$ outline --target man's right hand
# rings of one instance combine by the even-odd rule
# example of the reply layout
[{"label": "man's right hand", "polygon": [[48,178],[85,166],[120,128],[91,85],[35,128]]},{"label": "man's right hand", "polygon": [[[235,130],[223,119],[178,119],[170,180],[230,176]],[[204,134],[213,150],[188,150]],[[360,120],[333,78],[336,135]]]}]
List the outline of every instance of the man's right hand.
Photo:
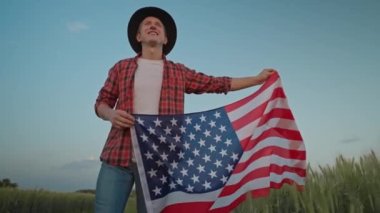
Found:
[{"label": "man's right hand", "polygon": [[133,126],[135,121],[133,116],[125,111],[121,110],[116,110],[112,109],[109,111],[108,120],[112,123],[112,127],[113,126],[120,129],[127,128],[129,128]]},{"label": "man's right hand", "polygon": [[108,104],[101,103],[97,108],[97,112],[98,116],[105,120],[107,120],[111,122],[112,126],[121,129],[125,128],[129,128],[133,126],[135,121],[134,117],[130,114],[123,110],[116,110],[107,105]]}]

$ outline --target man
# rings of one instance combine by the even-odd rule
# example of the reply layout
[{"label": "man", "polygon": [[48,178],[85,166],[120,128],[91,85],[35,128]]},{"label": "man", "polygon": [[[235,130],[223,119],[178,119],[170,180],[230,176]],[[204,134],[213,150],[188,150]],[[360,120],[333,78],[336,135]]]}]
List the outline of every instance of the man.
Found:
[{"label": "man", "polygon": [[184,112],[184,93],[225,93],[261,84],[276,70],[270,69],[265,69],[257,76],[240,78],[220,77],[212,77],[190,69],[181,64],[175,63],[165,59],[174,46],[177,34],[176,26],[172,17],[164,10],[154,7],[146,7],[138,10],[132,15],[128,25],[128,36],[131,47],[137,53],[137,57],[121,60],[110,69],[108,77],[100,91],[95,106],[96,113],[99,117],[112,123],[112,127],[101,155],[102,166],[97,181],[95,208],[95,212],[123,212],[134,182],[136,182],[137,206],[139,213],[146,211],[135,161],[133,155],[131,142],[130,129],[135,122],[133,114],[178,114]]}]

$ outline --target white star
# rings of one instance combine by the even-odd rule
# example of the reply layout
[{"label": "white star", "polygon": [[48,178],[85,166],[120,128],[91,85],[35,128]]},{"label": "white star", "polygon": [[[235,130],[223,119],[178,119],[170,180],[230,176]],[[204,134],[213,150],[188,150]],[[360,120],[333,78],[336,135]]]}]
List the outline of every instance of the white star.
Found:
[{"label": "white star", "polygon": [[231,157],[234,161],[238,160],[238,154],[234,153],[233,152]]},{"label": "white star", "polygon": [[227,171],[228,169],[228,173],[229,172],[233,171],[233,165],[229,164],[228,165],[226,168]]},{"label": "white star", "polygon": [[210,156],[206,154],[205,154],[203,158],[202,158],[205,162],[206,164],[209,160],[210,162]]},{"label": "white star", "polygon": [[214,139],[216,142],[217,144],[220,140],[221,142],[221,136],[220,135],[216,135],[214,138]]},{"label": "white star", "polygon": [[192,133],[190,133],[189,136],[190,140],[195,140],[195,135]]},{"label": "white star", "polygon": [[144,125],[144,121],[139,117],[138,116],[137,121],[140,125]]},{"label": "white star", "polygon": [[172,125],[173,126],[177,126],[177,120],[173,117],[171,121],[170,119],[170,121]]},{"label": "white star", "polygon": [[194,160],[190,158],[186,161],[188,165],[189,168],[189,166],[193,166],[194,164],[193,165]]},{"label": "white star", "polygon": [[222,166],[222,161],[218,160],[217,159],[214,163],[216,167],[217,168]]},{"label": "white star", "polygon": [[167,135],[169,135],[171,132],[171,127],[170,129],[168,125],[164,130]]},{"label": "white star", "polygon": [[204,137],[208,137],[211,136],[210,132],[211,133],[210,131],[206,129],[204,133],[202,133],[206,136]]},{"label": "white star", "polygon": [[194,156],[199,156],[199,150],[196,149],[196,147],[193,151]]},{"label": "white star", "polygon": [[190,144],[187,142],[186,142],[182,145],[184,146],[186,150],[190,149]]},{"label": "white star", "polygon": [[205,172],[204,167],[205,166],[199,165],[197,168],[198,172],[201,173],[201,172]]},{"label": "white star", "polygon": [[207,148],[211,151],[210,152],[216,151],[216,147],[212,145],[211,144],[209,148]]},{"label": "white star", "polygon": [[155,194],[156,197],[158,195],[161,194],[161,188],[158,188],[156,185],[156,187],[153,191]]},{"label": "white star", "polygon": [[154,122],[156,127],[161,126],[161,123],[162,121],[158,119],[158,116]]},{"label": "white star", "polygon": [[160,160],[158,160],[154,162],[157,164],[157,167],[163,166],[165,164]]},{"label": "white star", "polygon": [[144,154],[147,160],[150,159],[154,160],[153,159],[153,154],[148,151]]},{"label": "white star", "polygon": [[178,169],[178,161],[177,163],[174,159],[172,163],[170,163],[170,164],[173,169]]},{"label": "white star", "polygon": [[162,175],[162,177],[160,179],[162,183],[163,184],[167,183],[167,177],[164,175]]},{"label": "white star", "polygon": [[189,116],[185,119],[185,121],[187,125],[191,124],[192,120]]},{"label": "white star", "polygon": [[199,142],[198,142],[200,146],[200,147],[205,146],[205,143],[206,141],[202,139],[201,138]]},{"label": "white star", "polygon": [[186,133],[186,127],[182,126],[180,128],[181,133],[184,133],[182,134]]},{"label": "white star", "polygon": [[226,132],[226,127],[223,125],[221,125],[219,129],[222,133],[225,132]]},{"label": "white star", "polygon": [[169,147],[170,151],[174,151],[175,153],[175,150],[176,146],[172,143],[170,143]]},{"label": "white star", "polygon": [[162,159],[162,160],[167,161],[168,159],[168,155],[164,152],[160,155]]},{"label": "white star", "polygon": [[140,136],[144,142],[148,142],[148,135],[147,137],[144,133]]},{"label": "white star", "polygon": [[194,183],[199,182],[199,176],[197,176],[193,174],[193,177],[192,175],[191,179],[193,182]]},{"label": "white star", "polygon": [[201,122],[205,122],[206,121],[206,117],[202,114],[200,118]]},{"label": "white star", "polygon": [[216,111],[214,115],[216,119],[217,118],[218,118],[222,117],[220,116],[220,112]]},{"label": "white star", "polygon": [[194,127],[196,131],[200,131],[201,130],[201,126],[198,124],[197,123]]},{"label": "white star", "polygon": [[172,177],[174,173],[173,170],[169,169],[168,172]]},{"label": "white star", "polygon": [[185,152],[184,154],[184,151],[183,153],[181,149],[178,154],[176,155],[178,155],[178,159],[184,159]]},{"label": "white star", "polygon": [[148,128],[149,133],[155,135],[155,129],[151,127]]},{"label": "white star", "polygon": [[211,178],[213,178],[217,177],[216,172],[216,171],[211,170],[209,174]]},{"label": "white star", "polygon": [[166,143],[166,137],[165,137],[162,135],[159,137],[160,143]]},{"label": "white star", "polygon": [[223,158],[226,154],[227,156],[227,150],[223,149],[220,151],[220,153],[222,157]]},{"label": "white star", "polygon": [[175,137],[173,137],[176,143],[177,141],[177,143],[180,142],[180,138],[181,138],[177,133]]},{"label": "white star", "polygon": [[206,189],[204,190],[211,189],[211,185],[210,184],[212,183],[205,181],[204,184],[202,184],[205,188]]},{"label": "white star", "polygon": [[224,174],[220,180],[224,183],[228,182],[227,181],[227,177],[225,177]]},{"label": "white star", "polygon": [[232,145],[232,143],[231,139],[228,139],[224,142],[228,148],[229,145]]},{"label": "white star", "polygon": [[155,152],[158,152],[158,146],[156,144],[152,144],[152,147]]},{"label": "white star", "polygon": [[170,189],[175,189],[176,187],[176,183],[175,182],[171,182],[169,185]]},{"label": "white star", "polygon": [[151,177],[156,176],[157,170],[154,170],[153,168],[149,171],[148,172],[150,176],[150,178],[153,178]]},{"label": "white star", "polygon": [[183,184],[183,180],[179,178],[178,177],[176,181],[177,183],[178,184],[182,186]]},{"label": "white star", "polygon": [[216,127],[216,125],[215,121],[211,120],[209,124],[211,128],[214,127]]},{"label": "white star", "polygon": [[188,170],[184,169],[186,168],[181,168],[183,169],[179,172],[181,173],[183,177],[186,176],[188,176]]},{"label": "white star", "polygon": [[193,192],[193,188],[195,187],[188,185],[189,186],[185,189],[189,192]]}]

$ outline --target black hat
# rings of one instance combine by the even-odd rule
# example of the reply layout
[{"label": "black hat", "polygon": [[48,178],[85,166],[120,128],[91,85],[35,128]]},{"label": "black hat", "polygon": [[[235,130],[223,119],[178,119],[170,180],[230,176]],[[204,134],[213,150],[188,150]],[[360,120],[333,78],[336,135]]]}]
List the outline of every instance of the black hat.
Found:
[{"label": "black hat", "polygon": [[131,17],[128,26],[128,37],[130,44],[132,48],[136,53],[140,53],[142,49],[141,43],[136,40],[136,37],[140,23],[147,17],[151,16],[159,19],[163,23],[168,41],[163,47],[163,54],[168,55],[174,46],[176,41],[177,33],[176,26],[174,20],[169,13],[159,8],[155,7],[144,7],[136,11]]}]

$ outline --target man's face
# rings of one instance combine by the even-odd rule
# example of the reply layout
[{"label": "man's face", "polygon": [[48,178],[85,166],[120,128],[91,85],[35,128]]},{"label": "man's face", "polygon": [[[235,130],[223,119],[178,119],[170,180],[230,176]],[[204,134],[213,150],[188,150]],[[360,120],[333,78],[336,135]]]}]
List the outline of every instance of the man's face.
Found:
[{"label": "man's face", "polygon": [[160,20],[154,17],[146,17],[141,23],[139,27],[139,29],[136,36],[137,41],[138,41],[143,44],[143,43],[148,44],[151,46],[154,45],[163,45],[167,43],[167,39],[164,26]]}]

